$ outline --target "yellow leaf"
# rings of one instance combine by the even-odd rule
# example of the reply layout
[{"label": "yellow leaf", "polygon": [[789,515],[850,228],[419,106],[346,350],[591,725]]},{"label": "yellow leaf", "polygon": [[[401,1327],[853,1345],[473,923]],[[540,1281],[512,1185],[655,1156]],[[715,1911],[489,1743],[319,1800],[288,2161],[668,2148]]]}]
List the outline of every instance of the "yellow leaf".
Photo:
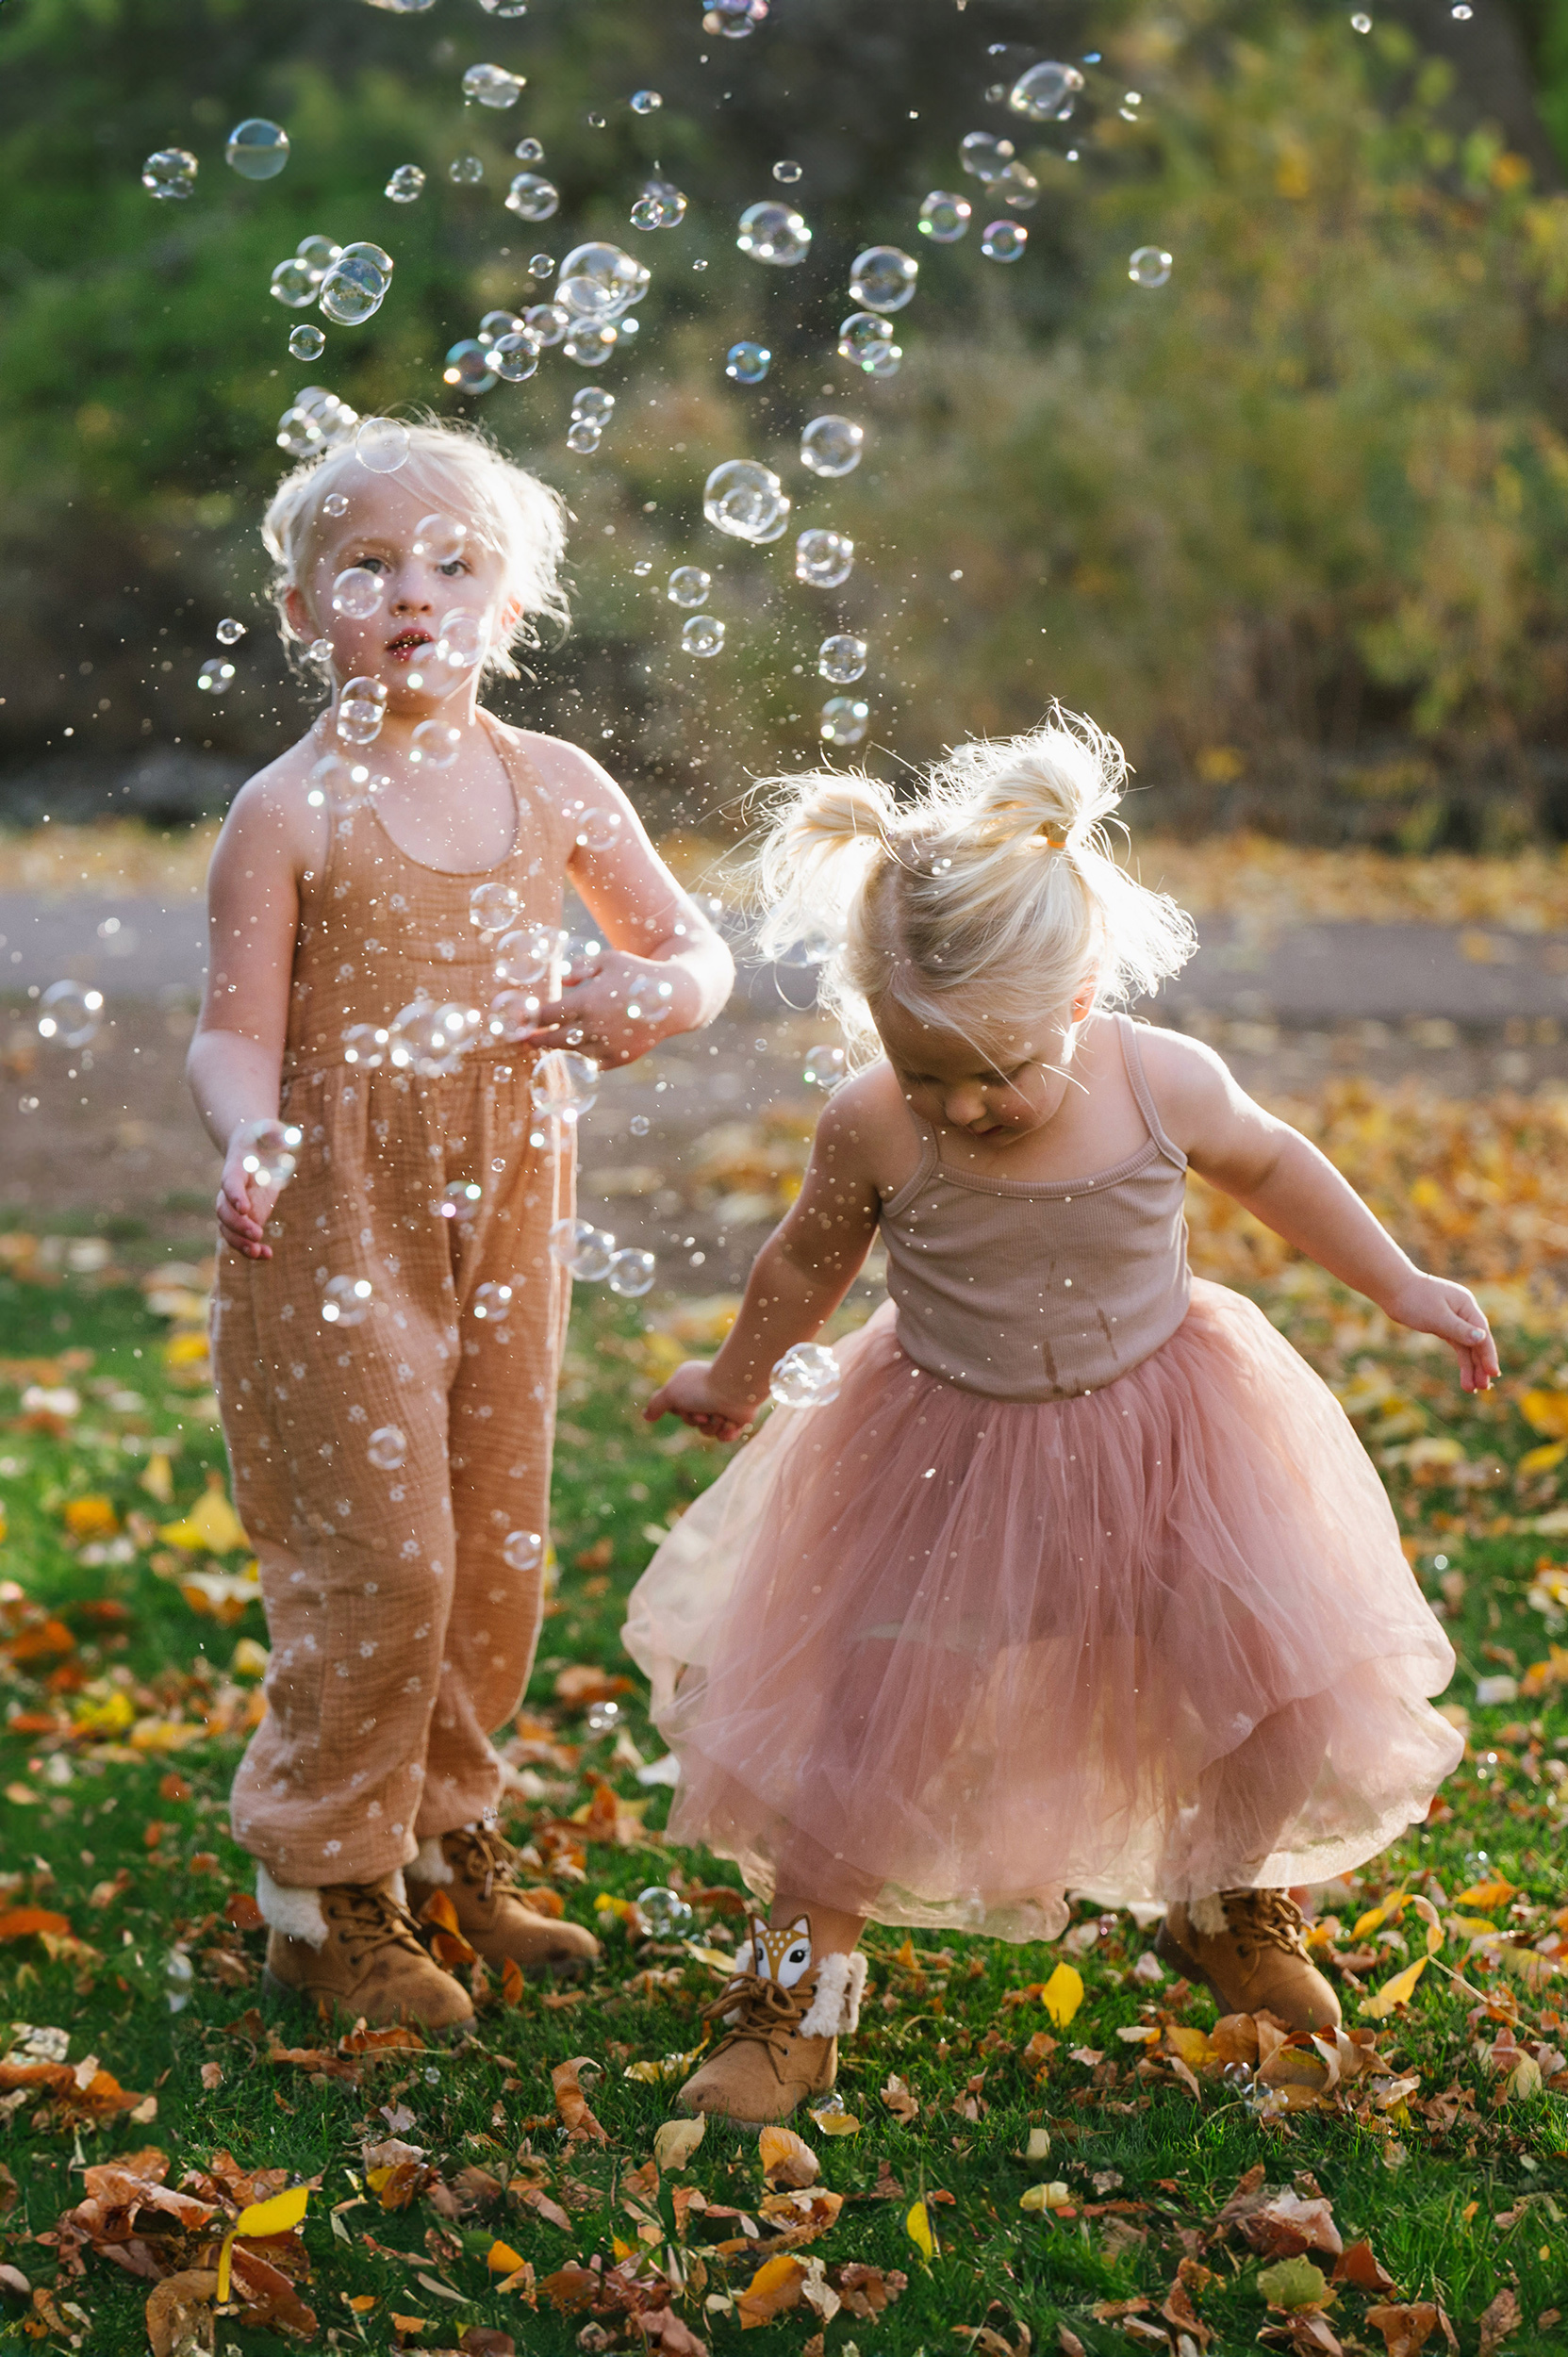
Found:
[{"label": "yellow leaf", "polygon": [[1024,2158],[1032,2162],[1042,2161],[1049,2156],[1051,2142],[1049,2131],[1043,2127],[1031,2128]]},{"label": "yellow leaf", "polygon": [[201,1330],[175,1335],[163,1344],[164,1362],[171,1367],[199,1363],[208,1357],[208,1343],[206,1334]]},{"label": "yellow leaf", "polygon": [[1409,1901],[1409,1893],[1400,1890],[1362,1914],[1353,1924],[1350,1935],[1352,1941],[1357,1940],[1391,1920],[1396,1920]]},{"label": "yellow leaf", "polygon": [[844,2137],[860,2134],[861,2121],[858,2117],[844,2109],[834,2111],[824,2108],[810,2111],[809,2116],[821,2133],[829,2137]]},{"label": "yellow leaf", "polygon": [[221,1485],[215,1479],[183,1519],[159,1528],[158,1536],[172,1543],[193,1552],[205,1550],[215,1554],[225,1554],[246,1547],[249,1543],[240,1523]]},{"label": "yellow leaf", "polygon": [[905,2224],[906,2233],[928,2263],[934,2257],[936,2250],[936,2240],[932,2229],[926,2205],[923,2200],[918,2200],[911,2207],[906,2216]]},{"label": "yellow leaf", "polygon": [[1474,1939],[1497,1937],[1496,1925],[1487,1918],[1455,1918],[1461,1936]]},{"label": "yellow leaf", "polygon": [[1519,1403],[1522,1414],[1532,1428],[1554,1440],[1568,1440],[1568,1391],[1533,1389],[1524,1393]]},{"label": "yellow leaf", "polygon": [[258,2204],[250,2205],[241,2211],[236,2224],[235,2233],[248,2236],[264,2237],[291,2232],[305,2216],[309,2195],[307,2185],[286,2190]]},{"label": "yellow leaf", "polygon": [[1019,2208],[1030,2213],[1039,2213],[1056,2209],[1068,2204],[1071,2199],[1069,2188],[1064,2181],[1052,2181],[1030,2186],[1020,2197]]},{"label": "yellow leaf", "polygon": [[637,2246],[625,2240],[619,2235],[611,2233],[613,2256],[618,2263],[635,2255]]},{"label": "yellow leaf", "polygon": [[118,1533],[120,1525],[112,1501],[107,1496],[88,1495],[70,1500],[64,1507],[64,1520],[68,1530],[74,1538],[89,1541],[112,1537]]},{"label": "yellow leaf", "polygon": [[1518,1475],[1527,1477],[1553,1469],[1568,1455],[1568,1440],[1559,1440],[1529,1450],[1519,1459],[1516,1469]]},{"label": "yellow leaf", "polygon": [[140,1486],[160,1505],[167,1506],[172,1503],[173,1491],[171,1459],[166,1453],[154,1451],[140,1479]]},{"label": "yellow leaf", "polygon": [[653,2142],[654,2160],[661,2170],[681,2171],[688,2166],[705,2133],[706,2115],[701,2114],[694,2118],[666,2120],[655,2132]]},{"label": "yellow leaf", "polygon": [[1081,1975],[1072,1966],[1064,1963],[1057,1966],[1042,1989],[1042,2002],[1053,2024],[1060,2029],[1069,2024],[1081,2005],[1084,1994],[1084,1984]]},{"label": "yellow leaf", "polygon": [[789,2186],[802,2188],[814,2183],[819,2173],[819,2163],[816,2154],[799,2134],[785,2127],[768,2124],[760,2131],[759,2155],[764,2174],[770,2182],[781,2182]]},{"label": "yellow leaf", "polygon": [[1360,2010],[1363,2016],[1378,2019],[1387,2019],[1398,2005],[1409,2002],[1429,1960],[1427,1955],[1422,1955],[1388,1982],[1373,1996],[1362,2001]]},{"label": "yellow leaf", "polygon": [[1165,2027],[1165,2038],[1168,2049],[1195,2071],[1205,2065],[1220,2059],[1218,2050],[1202,2030],[1186,2024],[1171,2023]]},{"label": "yellow leaf", "polygon": [[1507,1904],[1516,1895],[1516,1887],[1501,1876],[1474,1885],[1456,1894],[1452,1904],[1457,1907],[1469,1906],[1483,1912]]},{"label": "yellow leaf", "polygon": [[487,2266],[492,2271],[501,2275],[510,2274],[525,2264],[520,2254],[503,2241],[498,2240],[492,2243],[487,2254]]}]

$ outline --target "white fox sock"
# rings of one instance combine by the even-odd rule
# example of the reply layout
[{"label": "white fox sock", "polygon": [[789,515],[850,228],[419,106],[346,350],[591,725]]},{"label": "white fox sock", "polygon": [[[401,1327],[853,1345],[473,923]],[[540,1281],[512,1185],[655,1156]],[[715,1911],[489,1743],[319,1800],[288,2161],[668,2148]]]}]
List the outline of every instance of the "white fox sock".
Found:
[{"label": "white fox sock", "polygon": [[417,1854],[408,1871],[416,1882],[437,1886],[449,1885],[454,1881],[454,1871],[443,1853],[440,1837],[428,1837],[421,1841]]},{"label": "white fox sock", "polygon": [[860,1952],[829,1953],[821,1962],[811,2005],[799,2025],[799,2036],[826,2037],[850,2035],[858,2028],[859,2005],[867,1976],[867,1958]]}]

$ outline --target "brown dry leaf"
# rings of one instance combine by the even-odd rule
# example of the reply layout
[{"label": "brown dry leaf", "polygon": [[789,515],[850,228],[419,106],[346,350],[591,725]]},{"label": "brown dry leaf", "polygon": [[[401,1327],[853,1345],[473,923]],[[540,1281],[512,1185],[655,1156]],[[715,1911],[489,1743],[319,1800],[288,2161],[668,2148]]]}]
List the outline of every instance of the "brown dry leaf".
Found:
[{"label": "brown dry leaf", "polygon": [[651,2347],[657,2346],[664,2353],[664,2357],[709,2357],[709,2349],[669,2307],[662,2307],[637,2317],[637,2328]]},{"label": "brown dry leaf", "polygon": [[1062,2357],[1088,2357],[1082,2341],[1065,2324],[1059,2323],[1057,2330],[1058,2349]]},{"label": "brown dry leaf", "polygon": [[735,2310],[744,2330],[766,2325],[801,2302],[807,2271],[803,2264],[788,2255],[770,2258],[762,2264],[744,2291],[735,2296]]},{"label": "brown dry leaf", "polygon": [[464,2357],[516,2357],[516,2343],[512,2336],[498,2328],[475,2325],[466,2329],[457,2346]]},{"label": "brown dry leaf", "polygon": [[420,1920],[431,1929],[430,1950],[437,1961],[446,1966],[470,1966],[478,1961],[477,1953],[462,1933],[454,1904],[444,1890],[437,1887],[431,1892],[422,1908]]},{"label": "brown dry leaf", "polygon": [[1439,2311],[1434,2303],[1410,2303],[1380,2304],[1366,2311],[1365,2323],[1382,2333],[1388,2357],[1416,2357],[1439,2326]]},{"label": "brown dry leaf", "polygon": [[1178,2334],[1185,2334],[1194,2341],[1199,2350],[1207,2349],[1213,2337],[1213,2330],[1197,2315],[1188,2284],[1179,2279],[1171,2287],[1160,2312],[1163,2318]]},{"label": "brown dry leaf", "polygon": [[1477,2357],[1494,2357],[1519,2328],[1522,2321],[1520,2303],[1516,2293],[1511,2286],[1504,2286],[1484,2310],[1478,2321]]},{"label": "brown dry leaf", "polygon": [[289,2277],[253,2247],[238,2242],[233,2250],[232,2294],[242,2305],[242,2322],[251,2327],[268,2326],[308,2342],[316,2339],[320,2326],[316,2315],[300,2298]]},{"label": "brown dry leaf", "polygon": [[1394,2281],[1377,2259],[1368,2241],[1362,2238],[1345,2249],[1336,2263],[1330,2280],[1335,2283],[1347,2283],[1367,2294],[1387,2294],[1395,2290]]},{"label": "brown dry leaf", "polygon": [[552,2071],[552,2082],[558,2112],[571,2144],[586,2141],[605,2145],[610,2139],[589,2106],[579,2082],[579,2071],[591,2058],[580,2056],[556,2065]]},{"label": "brown dry leaf", "polygon": [[528,2207],[551,2224],[567,2233],[571,2233],[570,2221],[565,2211],[540,2186],[528,2184],[521,2180],[514,2180],[509,2189],[520,2205]]},{"label": "brown dry leaf", "polygon": [[19,2187],[13,2173],[4,2163],[0,2163],[0,2218],[4,2218],[15,2205],[19,2196]]},{"label": "brown dry leaf", "polygon": [[1256,2019],[1249,2014],[1234,2014],[1220,2018],[1210,2035],[1210,2041],[1221,2064],[1243,2063],[1255,2068],[1259,2060],[1259,2038]]},{"label": "brown dry leaf", "polygon": [[902,2124],[912,2124],[918,2116],[920,2108],[919,2102],[904,2080],[896,2074],[890,2074],[882,2091],[882,2100]]},{"label": "brown dry leaf", "polygon": [[1269,2198],[1265,2188],[1265,2169],[1263,2164],[1257,2164],[1246,2171],[1214,2220],[1216,2230],[1222,2229],[1248,2216],[1255,2210],[1263,2206]]},{"label": "brown dry leaf", "polygon": [[908,2277],[901,2271],[850,2261],[833,2270],[832,2281],[846,2309],[862,2321],[872,2321],[900,2298],[908,2285]]},{"label": "brown dry leaf", "polygon": [[0,2287],[21,2298],[29,2298],[32,2288],[29,2280],[20,2269],[7,2263],[0,2265]]},{"label": "brown dry leaf", "polygon": [[1287,2190],[1239,2219],[1244,2235],[1254,2250],[1269,2259],[1296,2257],[1311,2250],[1338,2257],[1343,2251],[1343,2241],[1332,2217],[1331,2205],[1326,2198],[1305,2200]]},{"label": "brown dry leaf", "polygon": [[217,2276],[214,2270],[191,2270],[175,2273],[155,2285],[146,2301],[145,2317],[152,2357],[196,2357],[196,2352],[209,2352],[214,2349],[215,2322],[212,2306],[217,2287]]},{"label": "brown dry leaf", "polygon": [[586,2311],[595,2305],[601,2291],[601,2275],[574,2261],[537,2283],[537,2294],[564,2315]]},{"label": "brown dry leaf", "polygon": [[770,2184],[800,2188],[810,2186],[820,2173],[820,2164],[817,2155],[799,2134],[785,2127],[765,2125],[760,2134],[759,2151],[764,2176]]},{"label": "brown dry leaf", "polygon": [[419,2032],[407,2026],[397,2024],[370,2029],[362,2019],[338,2041],[338,2052],[347,2054],[357,2054],[393,2050],[425,2052],[425,2041]]},{"label": "brown dry leaf", "polygon": [[67,1918],[51,1910],[31,1906],[0,1913],[0,1940],[12,1940],[46,1934],[58,1937],[69,1937],[73,1929]]},{"label": "brown dry leaf", "polygon": [[572,1708],[585,1708],[595,1703],[608,1701],[635,1691],[635,1682],[626,1676],[608,1673],[593,1663],[570,1664],[556,1675],[554,1689],[557,1699]]}]

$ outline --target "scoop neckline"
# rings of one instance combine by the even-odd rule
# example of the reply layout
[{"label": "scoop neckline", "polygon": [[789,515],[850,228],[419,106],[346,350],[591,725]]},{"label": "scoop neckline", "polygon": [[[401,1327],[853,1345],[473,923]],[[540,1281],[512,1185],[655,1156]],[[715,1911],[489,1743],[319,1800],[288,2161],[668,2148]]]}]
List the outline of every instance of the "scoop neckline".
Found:
[{"label": "scoop neckline", "polygon": [[451,870],[419,859],[397,841],[378,810],[373,796],[370,799],[370,813],[389,846],[405,864],[425,873],[455,881],[476,881],[493,875],[520,855],[523,813],[517,783],[491,716],[482,711],[477,715],[484,723],[503,769],[512,799],[513,824],[511,845],[500,860],[477,870]]}]

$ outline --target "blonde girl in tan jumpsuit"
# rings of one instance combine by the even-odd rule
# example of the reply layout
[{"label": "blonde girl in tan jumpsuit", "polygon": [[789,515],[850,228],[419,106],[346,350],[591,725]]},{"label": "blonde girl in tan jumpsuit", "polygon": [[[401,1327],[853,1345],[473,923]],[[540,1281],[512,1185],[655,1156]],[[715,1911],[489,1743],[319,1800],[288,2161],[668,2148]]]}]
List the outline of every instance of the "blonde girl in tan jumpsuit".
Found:
[{"label": "blonde girl in tan jumpsuit", "polygon": [[[475,434],[416,426],[402,467],[372,472],[349,446],[298,470],[279,487],[264,526],[287,634],[330,656],[334,701],[301,742],[246,783],[223,826],[209,879],[210,981],[189,1069],[201,1116],[223,1157],[212,1355],[238,1507],[258,1556],[272,1647],[267,1713],[239,1771],[232,1803],[236,1836],[256,1856],[273,1982],[370,2016],[452,2026],[471,2015],[468,1995],[416,1937],[412,1915],[441,1886],[480,1954],[535,1970],[581,1964],[597,1951],[588,1933],[526,1908],[495,1826],[501,1770],[488,1738],[521,1700],[537,1637],[556,1378],[570,1283],[547,1244],[551,1225],[572,1211],[572,1127],[536,1113],[530,1091],[540,1055],[566,1046],[612,1066],[713,1018],[733,977],[727,950],[658,859],[621,789],[578,747],[505,727],[477,706],[478,681],[541,616],[562,616],[560,503]],[[372,1034],[416,1000],[493,1013],[497,938],[473,916],[514,898],[508,928],[557,928],[569,880],[608,947],[569,969],[558,1001],[480,1025],[448,1073],[400,1067]],[[385,690],[385,718],[372,743],[344,742],[338,717],[351,678]],[[334,610],[334,583],[348,569],[384,585],[376,610],[359,620]],[[442,622],[454,609],[478,618],[478,664],[454,668]],[[292,1177],[279,1173],[280,1124],[299,1132]]]}]

